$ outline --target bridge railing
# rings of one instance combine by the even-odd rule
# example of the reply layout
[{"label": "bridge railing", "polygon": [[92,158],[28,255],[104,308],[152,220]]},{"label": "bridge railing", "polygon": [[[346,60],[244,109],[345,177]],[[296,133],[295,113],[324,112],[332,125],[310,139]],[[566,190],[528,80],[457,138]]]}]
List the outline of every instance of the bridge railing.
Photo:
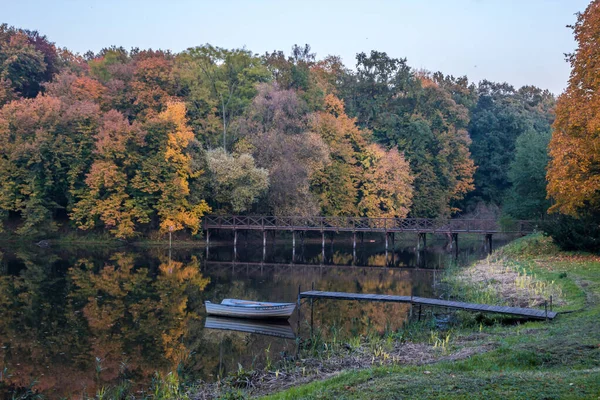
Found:
[{"label": "bridge railing", "polygon": [[351,231],[358,232],[362,231],[434,233],[498,233],[502,232],[511,233],[531,233],[537,228],[535,221],[516,221],[508,227],[501,227],[497,220],[475,219],[438,219],[416,218],[383,218],[320,216],[311,217],[291,216],[230,216],[208,215],[203,219],[203,228],[234,229],[281,230],[308,230],[331,231]]}]

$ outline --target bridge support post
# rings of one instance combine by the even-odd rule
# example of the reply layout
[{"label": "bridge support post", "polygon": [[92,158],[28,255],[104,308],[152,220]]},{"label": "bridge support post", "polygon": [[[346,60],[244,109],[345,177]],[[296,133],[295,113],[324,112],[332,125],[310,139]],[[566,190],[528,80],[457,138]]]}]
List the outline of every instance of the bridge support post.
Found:
[{"label": "bridge support post", "polygon": [[385,232],[385,249],[387,253],[388,247],[388,234],[389,233]]},{"label": "bridge support post", "polygon": [[237,246],[238,232],[235,228],[234,230],[234,260],[237,260]]},{"label": "bridge support post", "polygon": [[485,237],[485,244],[488,254],[492,254],[493,249],[492,242],[492,234],[486,234]]},{"label": "bridge support post", "polygon": [[458,258],[459,251],[458,240],[458,233],[453,233],[451,234],[452,240],[452,245],[454,249],[454,254],[455,258]]},{"label": "bridge support post", "polygon": [[426,233],[421,232],[419,233],[418,234],[418,249],[427,247],[426,246]]},{"label": "bridge support post", "polygon": [[267,247],[266,246],[266,232],[267,231],[263,230],[263,248]]},{"label": "bridge support post", "polygon": [[292,230],[292,263],[295,263],[296,247],[296,234],[294,230]]},{"label": "bridge support post", "polygon": [[324,264],[325,262],[325,233],[326,232],[322,231],[322,260],[321,264]]},{"label": "bridge support post", "polygon": [[353,250],[357,249],[356,248],[356,233],[354,230],[353,235]]}]

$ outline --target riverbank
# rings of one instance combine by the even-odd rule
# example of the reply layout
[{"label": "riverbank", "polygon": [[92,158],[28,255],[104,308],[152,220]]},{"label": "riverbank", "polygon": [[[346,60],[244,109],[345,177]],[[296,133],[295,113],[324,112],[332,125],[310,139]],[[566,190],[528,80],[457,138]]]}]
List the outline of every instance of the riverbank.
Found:
[{"label": "riverbank", "polygon": [[[547,238],[537,235],[518,240],[495,252],[490,258],[465,269],[451,271],[443,281],[455,297],[469,301],[485,299],[489,304],[537,305],[553,296],[556,308],[561,314],[554,322],[519,322],[503,317],[457,313],[455,323],[446,330],[431,329],[430,334],[438,338],[420,343],[424,346],[441,348],[448,354],[465,355],[447,359],[425,359],[406,365],[392,361],[381,366],[376,363],[340,373],[331,378],[293,387],[264,398],[273,399],[323,399],[327,398],[350,399],[427,398],[461,399],[468,398],[598,398],[600,391],[600,257],[592,255],[560,252]],[[408,343],[417,343],[424,338],[418,336],[406,339]]]}]

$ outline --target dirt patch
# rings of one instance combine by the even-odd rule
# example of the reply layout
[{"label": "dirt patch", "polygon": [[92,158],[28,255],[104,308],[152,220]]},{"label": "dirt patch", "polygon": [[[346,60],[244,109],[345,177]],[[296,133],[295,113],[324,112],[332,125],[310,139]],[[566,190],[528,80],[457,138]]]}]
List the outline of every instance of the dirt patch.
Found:
[{"label": "dirt patch", "polygon": [[559,305],[564,303],[561,299],[562,296],[558,287],[550,283],[538,280],[533,276],[528,275],[520,271],[500,260],[496,260],[486,259],[476,264],[459,272],[456,278],[458,281],[466,284],[478,286],[483,291],[490,293],[490,297],[495,297],[503,299],[506,305],[517,307],[541,307],[552,295],[554,304]]}]

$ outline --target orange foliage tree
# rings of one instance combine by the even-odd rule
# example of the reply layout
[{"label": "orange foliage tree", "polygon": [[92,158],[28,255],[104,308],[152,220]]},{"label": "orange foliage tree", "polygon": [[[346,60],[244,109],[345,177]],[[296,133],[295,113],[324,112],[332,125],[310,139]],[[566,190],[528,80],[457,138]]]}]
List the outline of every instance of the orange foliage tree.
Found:
[{"label": "orange foliage tree", "polygon": [[579,47],[569,57],[572,69],[567,89],[558,99],[553,133],[549,148],[551,157],[547,174],[548,184],[547,188],[548,194],[554,201],[549,211],[580,217],[584,211],[600,210],[600,76],[598,72],[600,68],[600,0],[591,3],[584,12],[578,15],[577,23],[572,27]]}]

